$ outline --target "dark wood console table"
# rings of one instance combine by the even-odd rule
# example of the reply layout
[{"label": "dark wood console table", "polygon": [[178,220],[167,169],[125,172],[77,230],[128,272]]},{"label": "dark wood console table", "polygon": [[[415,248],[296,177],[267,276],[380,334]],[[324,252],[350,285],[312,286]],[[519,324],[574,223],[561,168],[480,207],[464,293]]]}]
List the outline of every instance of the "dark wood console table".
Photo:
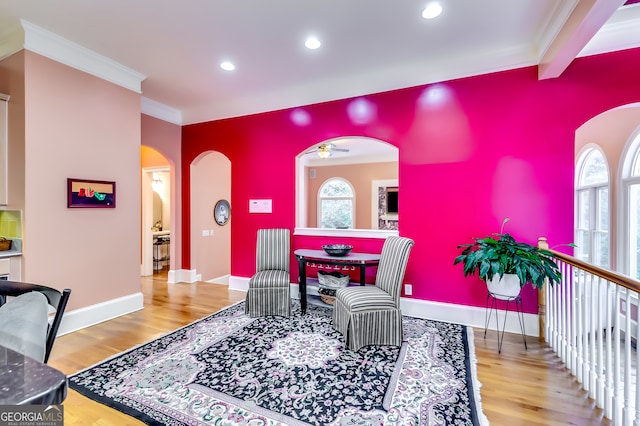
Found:
[{"label": "dark wood console table", "polygon": [[360,253],[356,253],[352,252],[345,256],[331,256],[322,250],[302,249],[297,249],[294,253],[298,261],[299,271],[299,282],[301,306],[302,315],[306,314],[307,298],[307,286],[306,267],[308,263],[318,263],[326,265],[355,266],[359,267],[360,273],[360,285],[365,286],[365,272],[367,267],[378,266],[380,259],[380,254]]}]

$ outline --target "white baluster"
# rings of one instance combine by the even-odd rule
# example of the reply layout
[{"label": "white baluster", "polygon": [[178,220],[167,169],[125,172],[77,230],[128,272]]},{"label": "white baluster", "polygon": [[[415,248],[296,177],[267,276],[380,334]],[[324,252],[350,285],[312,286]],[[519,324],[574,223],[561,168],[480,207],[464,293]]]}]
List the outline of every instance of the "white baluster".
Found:
[{"label": "white baluster", "polygon": [[597,327],[594,331],[594,338],[596,339],[597,349],[596,347],[597,357],[595,367],[595,371],[597,383],[596,388],[596,405],[599,409],[604,407],[604,389],[605,385],[604,376],[604,340],[603,336],[604,320],[604,309],[606,306],[606,297],[604,301],[601,299],[603,284],[603,279],[598,277],[596,280],[596,290],[598,294],[597,301]]},{"label": "white baluster", "polygon": [[[640,351],[637,346],[640,341],[640,321],[638,321],[640,318],[637,318],[636,323],[636,332],[635,336],[636,346],[636,361],[635,368],[631,368],[630,364],[629,369],[632,373],[636,380],[635,387],[635,407],[634,426],[640,426],[640,381],[637,377],[637,369],[640,364]],[[633,292],[634,299],[638,300],[638,292]],[[630,312],[628,312],[628,313],[630,317]]]},{"label": "white baluster", "polygon": [[577,326],[579,300],[576,294],[576,288],[575,281],[573,278],[573,269],[569,264],[562,279],[566,281],[565,285],[568,285],[570,296],[568,301],[570,309],[570,354],[571,352],[569,369],[574,377],[578,375],[578,351],[577,346],[578,342],[577,339],[578,335],[577,332],[578,324]]},{"label": "white baluster", "polygon": [[605,335],[606,339],[605,374],[605,402],[604,407],[605,413],[605,417],[611,419],[613,416],[613,400],[614,396],[613,381],[614,377],[613,362],[613,346],[615,342],[612,335],[613,328],[612,317],[615,311],[615,299],[611,298],[616,285],[607,280],[606,289],[606,330]]},{"label": "white baluster", "polygon": [[614,345],[614,385],[613,418],[614,422],[620,424],[622,419],[623,398],[621,384],[621,350],[620,331],[622,326],[620,318],[620,306],[622,295],[622,289],[620,286],[616,286],[615,297],[615,308],[613,341]]},{"label": "white baluster", "polygon": [[560,302],[561,322],[560,328],[561,334],[561,350],[560,357],[565,365],[567,364],[568,360],[568,318],[567,299],[568,301],[567,292],[567,285],[559,285]]},{"label": "white baluster", "polygon": [[623,418],[623,425],[631,425],[632,420],[631,401],[631,370],[630,366],[631,362],[631,303],[630,290],[625,290],[625,305],[626,309],[625,316],[625,335],[624,354],[625,358],[624,363],[624,395]]},{"label": "white baluster", "polygon": [[574,274],[573,277],[575,282],[574,286],[576,290],[575,302],[577,307],[576,312],[576,333],[577,355],[576,378],[579,383],[583,384],[584,389],[584,370],[585,366],[584,357],[584,338],[585,330],[584,326],[585,310],[585,297],[584,284],[577,274]]},{"label": "white baluster", "polygon": [[596,338],[595,334],[597,327],[596,323],[597,319],[597,287],[594,282],[594,277],[590,274],[588,277],[588,285],[590,297],[589,305],[590,319],[588,328],[589,330],[588,336],[589,356],[588,372],[589,384],[588,390],[590,398],[595,399],[596,395],[596,376],[595,372],[596,358]]},{"label": "white baluster", "polygon": [[548,285],[547,288],[547,319],[548,317],[547,326],[547,339],[549,344],[552,349],[556,352],[555,338],[555,323],[556,319],[555,314],[555,297],[556,289]]}]

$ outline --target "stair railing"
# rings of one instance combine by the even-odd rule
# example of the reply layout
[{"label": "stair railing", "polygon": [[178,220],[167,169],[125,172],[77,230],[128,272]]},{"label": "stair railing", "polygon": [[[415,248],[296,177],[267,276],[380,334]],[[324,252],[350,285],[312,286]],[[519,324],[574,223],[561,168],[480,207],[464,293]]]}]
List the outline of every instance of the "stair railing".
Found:
[{"label": "stair railing", "polygon": [[[550,249],[562,274],[562,281],[552,287],[547,285],[539,293],[540,339],[547,342],[599,408],[603,409],[604,416],[618,425],[640,425],[640,380],[636,380],[637,367],[640,363],[640,352],[635,349],[640,337],[640,328],[638,324],[640,281],[587,263],[566,254]],[[538,247],[549,249],[545,238],[540,238]]]}]

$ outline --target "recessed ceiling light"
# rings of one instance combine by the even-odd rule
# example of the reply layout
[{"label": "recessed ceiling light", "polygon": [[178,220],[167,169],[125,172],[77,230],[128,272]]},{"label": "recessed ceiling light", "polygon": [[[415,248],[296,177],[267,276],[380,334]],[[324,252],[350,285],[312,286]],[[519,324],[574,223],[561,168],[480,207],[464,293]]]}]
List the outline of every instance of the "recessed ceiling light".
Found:
[{"label": "recessed ceiling light", "polygon": [[305,42],[305,46],[309,49],[318,49],[321,45],[321,43],[316,37],[312,36],[311,35]]},{"label": "recessed ceiling light", "polygon": [[235,65],[232,63],[228,61],[227,61],[220,63],[220,67],[224,70],[228,71],[232,71],[235,70]]},{"label": "recessed ceiling light", "polygon": [[436,2],[431,2],[426,6],[422,13],[422,17],[426,19],[432,19],[437,17],[442,13],[443,9],[440,3]]}]

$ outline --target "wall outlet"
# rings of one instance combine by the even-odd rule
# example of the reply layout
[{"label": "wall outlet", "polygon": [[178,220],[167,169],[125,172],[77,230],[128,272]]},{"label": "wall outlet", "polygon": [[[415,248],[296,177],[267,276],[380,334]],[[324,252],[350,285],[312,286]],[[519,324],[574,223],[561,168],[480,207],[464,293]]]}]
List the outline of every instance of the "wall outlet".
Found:
[{"label": "wall outlet", "polygon": [[209,236],[209,230],[202,230],[202,236],[207,237],[205,236]]},{"label": "wall outlet", "polygon": [[405,284],[405,295],[412,295],[412,284]]}]

